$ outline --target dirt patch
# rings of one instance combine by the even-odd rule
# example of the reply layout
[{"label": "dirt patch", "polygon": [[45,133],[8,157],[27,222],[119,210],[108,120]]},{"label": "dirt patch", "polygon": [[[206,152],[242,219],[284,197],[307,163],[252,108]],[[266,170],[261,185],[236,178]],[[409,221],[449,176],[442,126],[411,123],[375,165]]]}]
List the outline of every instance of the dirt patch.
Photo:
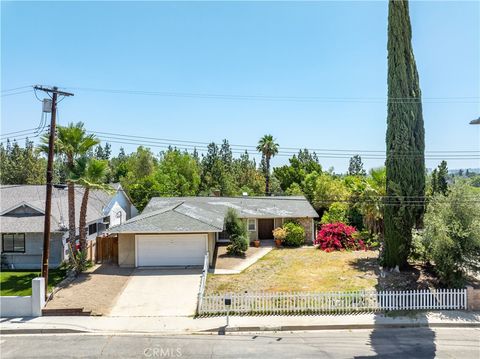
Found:
[{"label": "dirt patch", "polygon": [[378,261],[378,257],[371,258],[357,258],[352,264],[360,270],[363,271],[373,271],[377,280],[375,287],[378,291],[385,291],[418,290],[430,289],[439,287],[439,281],[434,272],[432,266],[418,263],[409,265],[408,267],[399,272],[391,271],[382,271]]},{"label": "dirt patch", "polygon": [[57,292],[52,300],[47,303],[46,309],[75,308],[84,308],[85,311],[92,311],[92,315],[107,315],[115,303],[118,297],[122,292],[129,279],[134,268],[121,268],[117,266],[109,265],[101,265],[93,268],[86,272],[81,274],[71,282]]},{"label": "dirt patch", "polygon": [[227,270],[234,269],[240,265],[248,259],[254,256],[258,253],[263,250],[262,247],[255,247],[249,246],[246,252],[243,256],[232,256],[227,253],[227,246],[218,246],[217,249],[217,255],[215,263],[215,269],[229,269]]}]

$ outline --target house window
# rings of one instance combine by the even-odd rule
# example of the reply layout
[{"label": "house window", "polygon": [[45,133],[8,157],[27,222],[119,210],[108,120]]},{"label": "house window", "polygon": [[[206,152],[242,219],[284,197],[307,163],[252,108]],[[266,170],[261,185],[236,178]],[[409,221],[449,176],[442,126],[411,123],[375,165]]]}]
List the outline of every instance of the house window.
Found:
[{"label": "house window", "polygon": [[7,234],[2,234],[2,252],[4,252],[25,253],[25,234],[23,233],[5,233]]},{"label": "house window", "polygon": [[254,219],[248,219],[248,231],[256,231],[256,220]]},{"label": "house window", "polygon": [[224,230],[218,234],[218,239],[221,240],[228,240],[229,238],[229,236],[227,232],[225,231],[227,230]]},{"label": "house window", "polygon": [[93,223],[88,226],[88,235],[89,235],[93,234],[97,232],[97,223]]}]

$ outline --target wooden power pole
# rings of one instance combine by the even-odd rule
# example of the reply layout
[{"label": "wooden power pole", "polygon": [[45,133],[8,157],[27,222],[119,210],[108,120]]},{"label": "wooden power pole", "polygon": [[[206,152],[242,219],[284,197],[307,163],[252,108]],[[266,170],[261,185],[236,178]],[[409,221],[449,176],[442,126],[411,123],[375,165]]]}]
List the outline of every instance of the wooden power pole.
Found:
[{"label": "wooden power pole", "polygon": [[48,157],[46,179],[46,195],[45,208],[44,229],[43,244],[42,267],[42,276],[45,281],[45,296],[48,296],[48,281],[49,259],[50,233],[51,227],[51,204],[53,183],[53,172],[54,150],[56,127],[56,120],[57,98],[58,95],[67,96],[73,96],[73,94],[67,92],[59,91],[57,87],[52,87],[52,88],[40,86],[34,86],[34,90],[40,90],[52,94],[51,120],[50,127],[48,150]]}]

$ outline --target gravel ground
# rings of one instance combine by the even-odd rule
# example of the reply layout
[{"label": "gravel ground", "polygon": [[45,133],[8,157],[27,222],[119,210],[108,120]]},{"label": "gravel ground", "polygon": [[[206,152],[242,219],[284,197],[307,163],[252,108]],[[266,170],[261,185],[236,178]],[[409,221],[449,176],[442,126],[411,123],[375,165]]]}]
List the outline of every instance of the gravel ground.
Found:
[{"label": "gravel ground", "polygon": [[53,299],[47,303],[46,309],[69,308],[84,308],[85,311],[92,311],[92,315],[108,315],[118,297],[122,292],[128,281],[134,268],[121,268],[117,266],[109,265],[94,266],[87,272],[81,274],[74,280],[56,293]]}]

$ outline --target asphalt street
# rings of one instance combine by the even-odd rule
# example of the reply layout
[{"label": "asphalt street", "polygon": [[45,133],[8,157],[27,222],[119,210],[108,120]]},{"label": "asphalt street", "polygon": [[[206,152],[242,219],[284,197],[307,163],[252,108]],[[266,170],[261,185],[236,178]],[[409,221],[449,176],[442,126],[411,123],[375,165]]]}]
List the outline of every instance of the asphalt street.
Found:
[{"label": "asphalt street", "polygon": [[357,330],[351,331],[344,330],[307,332],[250,333],[219,335],[196,334],[188,335],[116,334],[107,335],[103,334],[27,334],[3,335],[0,340],[2,359],[11,358],[277,358],[367,358],[371,357],[388,358],[480,358],[480,328],[443,328],[439,329],[421,328],[405,328],[401,329]]}]

